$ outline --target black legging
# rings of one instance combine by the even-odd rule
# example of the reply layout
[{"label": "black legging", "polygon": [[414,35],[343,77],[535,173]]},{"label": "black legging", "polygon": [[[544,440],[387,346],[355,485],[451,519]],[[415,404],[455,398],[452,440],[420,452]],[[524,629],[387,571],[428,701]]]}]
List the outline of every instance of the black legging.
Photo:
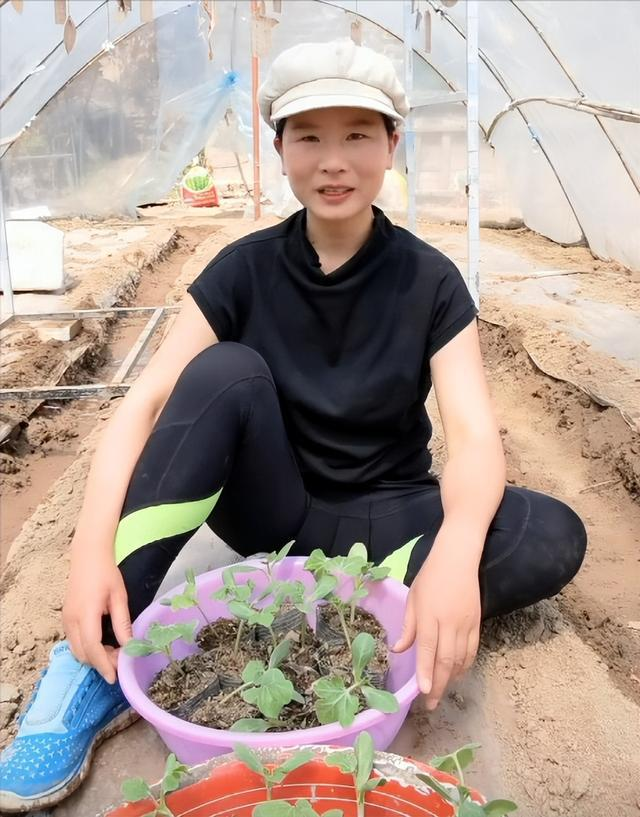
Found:
[{"label": "black legging", "polygon": [[[427,557],[443,518],[439,483],[429,475],[419,484],[393,484],[382,488],[324,491],[321,496],[307,492],[286,434],[276,388],[266,362],[257,352],[240,344],[224,342],[205,349],[186,366],[161,413],[132,474],[116,538],[116,555],[128,594],[130,612],[134,619],[151,601],[178,552],[203,522],[242,556],[271,551],[295,538],[292,554],[307,554],[319,546],[328,555],[345,554],[354,542],[365,542],[371,559],[379,564],[393,553],[395,575],[409,585]],[[586,531],[580,519],[569,507],[554,498],[522,488],[508,486],[488,532],[479,572],[483,619],[509,612],[558,593],[578,571],[586,550]],[[104,643],[116,644],[109,622],[105,620]],[[421,536],[413,548],[402,547],[417,536]]]}]

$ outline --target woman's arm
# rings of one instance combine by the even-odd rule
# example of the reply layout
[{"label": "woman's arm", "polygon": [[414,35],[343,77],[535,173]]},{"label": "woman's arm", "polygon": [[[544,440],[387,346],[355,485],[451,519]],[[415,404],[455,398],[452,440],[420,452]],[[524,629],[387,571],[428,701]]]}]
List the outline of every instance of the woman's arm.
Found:
[{"label": "woman's arm", "polygon": [[114,558],[114,539],[129,482],[136,463],[159,415],[183,369],[200,351],[217,342],[217,338],[191,296],[187,294],[182,308],[166,337],[142,373],[131,387],[104,429],[92,459],[83,502],[72,541],[70,576],[63,613],[64,626],[74,654],[79,660],[92,664],[109,680],[116,680],[113,663],[101,643],[101,615],[107,612],[111,615],[116,635],[121,643],[131,636],[126,592]]},{"label": "woman's arm", "polygon": [[456,532],[452,542],[447,541],[447,548],[455,550],[463,566],[468,566],[477,572],[487,531],[503,496],[506,478],[506,470],[503,448],[486,380],[481,356],[477,325],[474,321],[432,357],[431,373],[443,427],[447,449],[447,459],[441,479],[441,495],[444,513],[443,529]]},{"label": "woman's arm", "polygon": [[430,363],[432,377],[444,430],[448,456],[441,481],[441,494],[444,518],[429,555],[413,582],[408,600],[403,633],[395,649],[402,652],[416,640],[418,649],[417,672],[421,690],[428,696],[427,706],[430,710],[436,707],[449,681],[463,673],[472,663],[478,648],[481,615],[478,570],[487,532],[504,492],[506,476],[504,453],[488,390],[481,357],[477,325],[474,321],[433,356]]}]

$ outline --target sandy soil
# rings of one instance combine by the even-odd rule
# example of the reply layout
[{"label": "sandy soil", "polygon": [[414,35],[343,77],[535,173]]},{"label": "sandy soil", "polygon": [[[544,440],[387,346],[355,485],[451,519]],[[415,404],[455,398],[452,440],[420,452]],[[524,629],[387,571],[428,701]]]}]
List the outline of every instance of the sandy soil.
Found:
[{"label": "sandy soil", "polygon": [[[598,405],[583,389],[545,375],[533,362],[525,344],[530,315],[513,308],[504,327],[493,321],[480,323],[485,360],[508,459],[510,481],[552,493],[570,503],[588,523],[590,544],[585,566],[573,584],[559,597],[484,626],[482,651],[474,668],[432,715],[417,701],[392,750],[426,759],[468,740],[479,740],[484,748],[470,780],[491,796],[507,795],[519,802],[521,817],[636,817],[640,812],[640,777],[636,758],[640,739],[640,632],[628,625],[640,619],[640,574],[639,437],[617,409]],[[2,581],[2,610],[0,628],[3,680],[19,689],[17,700],[0,703],[0,744],[5,744],[13,732],[13,715],[24,701],[53,641],[61,635],[60,612],[68,561],[67,553],[91,453],[116,400],[99,405],[66,407],[40,416],[29,425],[34,439],[25,449],[3,447],[2,480],[14,481],[10,501],[18,504],[11,534],[2,533],[12,547]],[[193,236],[193,249],[165,269],[164,284],[152,297],[174,301],[217,249],[255,226],[242,220],[222,219],[209,237]],[[596,263],[585,248],[560,249],[532,234],[484,230],[483,241],[498,251],[505,246],[535,267],[560,269],[560,254],[574,266]],[[146,769],[129,768],[129,774],[159,772],[163,750],[146,725],[140,724],[112,741],[114,748],[142,740],[154,759],[145,758]],[[430,239],[457,259],[464,238],[462,228],[437,226],[430,229]],[[635,292],[635,278],[617,269],[605,287],[608,302],[625,303],[626,288]],[[27,481],[47,460],[59,462],[45,495],[46,478]],[[108,770],[113,757],[107,744],[97,755],[96,770]],[[56,810],[59,815],[92,813],[75,801]],[[154,278],[149,269],[141,271],[141,287]],[[442,437],[435,439],[435,457],[443,457]],[[79,436],[57,439],[72,427]],[[82,411],[93,413],[82,426]],[[557,329],[547,328],[548,337],[556,337]],[[114,798],[120,781],[113,779]],[[578,358],[588,350],[574,349]]]}]

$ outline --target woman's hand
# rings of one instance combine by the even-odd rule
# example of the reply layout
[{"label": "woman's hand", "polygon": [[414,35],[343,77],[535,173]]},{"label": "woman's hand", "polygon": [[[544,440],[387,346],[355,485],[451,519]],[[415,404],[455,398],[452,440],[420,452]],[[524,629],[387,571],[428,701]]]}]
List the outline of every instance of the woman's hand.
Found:
[{"label": "woman's hand", "polygon": [[125,586],[121,574],[112,557],[91,552],[87,549],[86,553],[77,551],[73,554],[69,581],[63,611],[63,624],[74,656],[80,661],[96,668],[108,683],[114,683],[116,679],[117,649],[102,644],[102,614],[110,614],[114,632],[120,644],[124,645],[131,637],[132,633]]},{"label": "woman's hand", "polygon": [[473,560],[462,560],[460,542],[447,541],[449,537],[441,531],[426,561],[411,585],[406,608],[402,635],[393,648],[393,652],[403,652],[417,641],[417,674],[420,690],[427,695],[427,707],[430,711],[436,708],[449,682],[461,676],[472,664],[478,649],[481,609],[477,563]]}]

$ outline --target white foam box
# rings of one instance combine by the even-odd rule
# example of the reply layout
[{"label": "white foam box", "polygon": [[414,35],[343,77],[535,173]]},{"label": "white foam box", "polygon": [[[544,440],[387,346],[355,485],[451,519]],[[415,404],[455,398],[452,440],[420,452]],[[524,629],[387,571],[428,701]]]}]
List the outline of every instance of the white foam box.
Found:
[{"label": "white foam box", "polygon": [[38,221],[7,220],[6,225],[7,243],[12,287],[13,291],[55,291],[64,288],[64,232],[48,224]]}]

